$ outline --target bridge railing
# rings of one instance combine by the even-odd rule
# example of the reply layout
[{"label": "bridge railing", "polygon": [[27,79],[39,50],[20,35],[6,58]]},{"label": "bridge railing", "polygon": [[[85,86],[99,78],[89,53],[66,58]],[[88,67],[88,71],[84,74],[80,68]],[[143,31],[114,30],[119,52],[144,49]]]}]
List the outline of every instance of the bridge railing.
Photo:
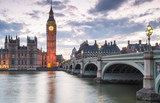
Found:
[{"label": "bridge railing", "polygon": [[160,59],[160,50],[155,50],[153,51],[154,55],[153,58],[156,59]]},{"label": "bridge railing", "polygon": [[113,60],[117,59],[115,60],[120,59],[143,59],[143,52],[139,52],[141,53],[134,53],[122,54],[114,55],[104,56],[103,55],[102,60],[107,60],[105,59],[109,60]]},{"label": "bridge railing", "polygon": [[[143,57],[143,52],[138,52],[140,53],[133,53],[123,54],[119,54],[111,55],[101,56],[102,59],[107,59],[105,58],[109,59],[122,58],[128,58],[133,59],[131,58],[136,59],[137,58],[138,59],[142,59]],[[77,60],[77,61],[81,61],[83,59],[83,61],[92,61],[90,60],[94,61],[92,60],[97,60],[97,57],[87,57],[89,58],[82,58]]]}]

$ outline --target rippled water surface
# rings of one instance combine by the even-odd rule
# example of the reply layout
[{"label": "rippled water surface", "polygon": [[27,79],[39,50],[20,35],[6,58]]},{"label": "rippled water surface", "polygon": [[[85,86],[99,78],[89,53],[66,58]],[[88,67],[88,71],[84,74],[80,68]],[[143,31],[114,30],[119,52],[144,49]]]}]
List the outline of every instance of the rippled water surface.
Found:
[{"label": "rippled water surface", "polygon": [[128,85],[108,84],[97,84],[93,82],[93,79],[79,78],[76,76],[74,76],[64,72],[0,72],[0,103],[152,103],[150,102],[140,101],[136,101],[136,91],[142,88],[142,85]]}]

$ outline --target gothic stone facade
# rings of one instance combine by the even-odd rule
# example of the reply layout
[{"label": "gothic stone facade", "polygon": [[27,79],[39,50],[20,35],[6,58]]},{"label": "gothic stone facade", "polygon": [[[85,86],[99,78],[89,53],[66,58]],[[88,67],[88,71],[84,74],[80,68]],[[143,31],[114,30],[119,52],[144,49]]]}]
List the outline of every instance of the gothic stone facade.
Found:
[{"label": "gothic stone facade", "polygon": [[4,49],[0,49],[0,68],[8,68],[10,70],[35,70],[37,68],[42,66],[42,51],[37,48],[37,37],[34,38],[34,40],[31,40],[30,37],[27,37],[27,46],[20,46],[20,38],[16,36],[16,39],[12,39],[12,36],[11,38],[6,36],[5,41],[5,47]]},{"label": "gothic stone facade", "polygon": [[[146,43],[147,44],[142,44],[142,42],[140,39],[139,42],[134,44],[131,44],[129,40],[128,43],[127,47],[123,47],[122,50],[123,55],[125,53],[134,53],[143,52],[148,50],[148,44]],[[160,44],[156,43],[155,46],[151,46],[151,49],[154,50],[160,50]]]},{"label": "gothic stone facade", "polygon": [[[108,44],[106,40],[105,43],[105,44],[101,46],[100,50],[98,49],[98,45],[96,41],[96,39],[94,45],[89,45],[87,40],[83,42],[80,46],[80,47],[78,51],[76,51],[75,47],[72,52],[71,57],[76,57],[76,59],[85,58],[92,57],[96,57],[100,55],[103,56],[115,54],[119,54],[120,53],[120,49],[118,47],[115,40],[114,43],[110,42],[110,44],[108,41]],[[82,52],[83,50],[83,54]]]}]

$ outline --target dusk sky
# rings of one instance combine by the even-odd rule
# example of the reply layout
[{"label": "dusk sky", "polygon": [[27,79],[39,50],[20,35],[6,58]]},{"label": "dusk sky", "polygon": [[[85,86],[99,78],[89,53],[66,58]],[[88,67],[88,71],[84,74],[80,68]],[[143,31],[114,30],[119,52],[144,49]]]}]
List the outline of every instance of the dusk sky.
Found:
[{"label": "dusk sky", "polygon": [[[106,39],[109,43],[115,39],[120,49],[125,46],[127,46],[127,41],[129,40],[133,43],[138,43],[138,40],[142,40],[143,43],[146,43],[147,39],[145,32],[147,25],[150,23],[153,28],[153,34],[151,37],[151,44],[155,45],[156,42],[160,43],[160,0],[52,0],[54,14],[57,25],[57,54],[62,54],[65,59],[69,59],[72,50],[75,46],[77,50],[83,41],[88,40],[89,44],[93,45],[95,40],[97,40],[97,43],[103,45]],[[4,41],[6,35],[11,35],[14,39],[17,34],[20,38],[21,45],[26,45],[26,41],[27,35],[32,37],[37,36],[38,38],[38,49],[42,48],[46,52],[46,24],[48,17],[48,13],[50,9],[51,0],[0,0],[0,46],[4,48]]]}]

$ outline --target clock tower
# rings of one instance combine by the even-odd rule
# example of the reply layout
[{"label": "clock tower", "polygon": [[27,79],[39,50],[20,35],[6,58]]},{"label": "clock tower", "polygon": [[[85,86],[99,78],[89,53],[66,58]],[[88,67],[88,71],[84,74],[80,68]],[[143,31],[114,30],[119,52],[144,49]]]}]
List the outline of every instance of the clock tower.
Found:
[{"label": "clock tower", "polygon": [[52,4],[51,6],[49,14],[49,17],[46,25],[47,37],[47,68],[51,68],[56,67],[56,22],[54,18],[54,14],[52,8]]}]

